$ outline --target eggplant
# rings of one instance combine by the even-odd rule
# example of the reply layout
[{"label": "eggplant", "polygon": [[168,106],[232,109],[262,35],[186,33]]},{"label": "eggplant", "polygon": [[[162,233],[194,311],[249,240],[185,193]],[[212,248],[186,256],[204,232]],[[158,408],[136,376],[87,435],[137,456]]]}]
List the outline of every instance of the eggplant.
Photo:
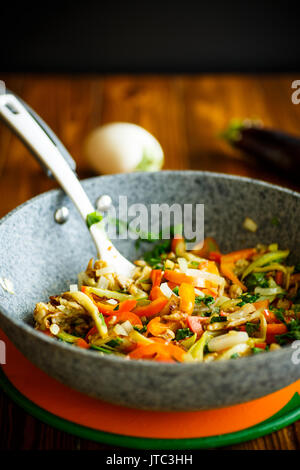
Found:
[{"label": "eggplant", "polygon": [[278,130],[264,127],[260,122],[246,119],[242,121],[235,120],[230,123],[228,128],[222,133],[222,137],[234,147],[244,151],[248,154],[257,158],[262,163],[268,164],[272,170],[276,168],[287,173],[290,178],[299,178],[300,172],[300,138]]}]

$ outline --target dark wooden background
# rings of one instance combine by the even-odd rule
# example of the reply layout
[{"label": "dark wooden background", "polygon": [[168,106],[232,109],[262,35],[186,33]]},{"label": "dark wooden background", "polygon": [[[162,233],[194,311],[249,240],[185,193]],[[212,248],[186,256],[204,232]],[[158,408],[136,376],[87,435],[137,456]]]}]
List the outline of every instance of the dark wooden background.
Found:
[{"label": "dark wooden background", "polygon": [[[255,160],[231,148],[217,136],[232,118],[256,117],[262,119],[265,124],[295,134],[300,134],[300,107],[291,103],[291,82],[300,77],[295,75],[232,75],[110,76],[49,76],[25,75],[19,74],[2,76],[7,86],[31,105],[53,129],[77,161],[79,178],[85,178],[93,175],[81,152],[83,140],[89,131],[98,125],[112,121],[125,121],[139,124],[154,134],[161,143],[166,155],[165,169],[189,169],[206,170],[250,176],[298,189],[298,185],[262,166]],[[58,185],[46,177],[37,163],[16,137],[0,123],[0,217],[28,199]],[[110,449],[110,447],[84,440],[56,430],[31,417],[0,392],[0,449]],[[282,430],[253,441],[231,447],[235,449],[300,449],[300,421]]]}]

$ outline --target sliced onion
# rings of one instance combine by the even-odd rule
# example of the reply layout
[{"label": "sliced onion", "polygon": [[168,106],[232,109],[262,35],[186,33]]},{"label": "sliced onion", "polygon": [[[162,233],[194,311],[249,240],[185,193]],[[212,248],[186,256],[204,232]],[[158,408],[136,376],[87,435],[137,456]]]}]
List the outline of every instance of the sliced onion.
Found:
[{"label": "sliced onion", "polygon": [[114,299],[109,299],[105,302],[112,305],[114,305],[118,304],[118,301]]},{"label": "sliced onion", "polygon": [[71,292],[75,292],[78,291],[78,285],[76,284],[71,284],[69,288],[70,293]]},{"label": "sliced onion", "polygon": [[117,335],[128,336],[128,334],[124,327],[122,325],[118,324],[116,325],[115,326],[113,330],[114,330],[114,331]]},{"label": "sliced onion", "polygon": [[56,324],[51,324],[50,328],[50,332],[54,335],[56,336],[59,333],[60,329],[58,325]]},{"label": "sliced onion", "polygon": [[263,295],[267,295],[267,296],[271,295],[275,295],[279,294],[284,293],[284,290],[279,286],[275,287],[265,288],[260,287],[256,287],[254,291],[255,294]]},{"label": "sliced onion", "polygon": [[167,282],[160,284],[160,288],[163,294],[168,298],[169,298],[173,295],[177,295],[169,288],[171,287],[169,287]]},{"label": "sliced onion", "polygon": [[128,336],[129,334],[133,329],[133,327],[129,320],[127,320],[119,326],[123,327],[127,334]]},{"label": "sliced onion", "polygon": [[101,276],[97,284],[97,288],[98,287],[102,289],[107,289],[109,285],[109,280],[103,276]]},{"label": "sliced onion", "polygon": [[114,273],[114,269],[111,267],[105,267],[100,269],[99,269],[95,272],[97,277],[105,274],[109,274]]},{"label": "sliced onion", "polygon": [[231,331],[231,332],[223,335],[217,336],[211,339],[208,343],[208,347],[209,351],[214,352],[218,352],[232,347],[238,344],[247,342],[249,338],[247,332],[241,332]]},{"label": "sliced onion", "polygon": [[[224,282],[224,278],[215,274],[206,272],[207,271],[202,270],[192,269],[188,269],[186,273],[187,274],[197,279],[197,282],[200,282],[202,285],[203,280],[207,280],[214,283],[218,285],[222,285]],[[197,286],[199,287],[203,287],[205,286],[199,285]]]},{"label": "sliced onion", "polygon": [[180,270],[185,273],[187,272],[188,268],[188,264],[186,259],[184,258],[178,258],[177,261],[179,265]]},{"label": "sliced onion", "polygon": [[201,291],[199,289],[195,288],[194,291],[195,289],[195,293],[198,297],[199,296],[203,298],[205,297],[205,294]]}]

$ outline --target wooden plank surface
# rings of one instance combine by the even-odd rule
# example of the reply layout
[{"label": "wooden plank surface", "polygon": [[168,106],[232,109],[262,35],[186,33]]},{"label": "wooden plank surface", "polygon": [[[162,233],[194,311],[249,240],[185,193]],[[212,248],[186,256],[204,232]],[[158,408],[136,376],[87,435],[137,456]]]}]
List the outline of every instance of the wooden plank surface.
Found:
[{"label": "wooden plank surface", "polygon": [[[41,76],[6,75],[1,77],[9,88],[18,94],[36,110],[50,126],[63,142],[77,162],[80,179],[95,175],[85,162],[82,152],[83,140],[90,130],[101,124],[113,121],[126,121],[142,125],[159,139],[165,152],[166,160],[164,169],[199,169],[250,176],[280,184],[284,186],[299,189],[296,184],[260,165],[254,160],[231,148],[219,138],[219,134],[232,118],[257,117],[266,124],[295,134],[299,133],[300,107],[291,103],[291,82],[299,77],[290,75],[274,76],[200,75],[182,76]],[[38,164],[20,142],[0,123],[0,217],[28,199],[58,185],[46,177]],[[0,449],[109,449],[110,447],[84,440],[56,430],[29,416],[1,392],[0,397]],[[259,439],[231,447],[231,449],[300,449],[300,421],[282,430]]]}]

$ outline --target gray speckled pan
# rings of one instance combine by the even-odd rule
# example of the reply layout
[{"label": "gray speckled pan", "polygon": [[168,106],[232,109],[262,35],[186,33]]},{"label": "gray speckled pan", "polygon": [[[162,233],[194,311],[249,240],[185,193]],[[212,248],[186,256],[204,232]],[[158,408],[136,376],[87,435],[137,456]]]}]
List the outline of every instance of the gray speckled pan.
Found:
[{"label": "gray speckled pan", "polygon": [[[0,289],[0,326],[25,356],[43,370],[60,381],[82,392],[110,402],[132,407],[159,410],[195,410],[224,406],[244,402],[268,394],[285,386],[300,378],[300,366],[292,364],[291,357],[293,350],[289,347],[274,352],[236,360],[206,364],[180,364],[154,363],[146,361],[129,361],[110,356],[101,357],[91,351],[82,350],[43,335],[32,328],[32,312],[36,302],[68,289],[70,282],[76,282],[76,274],[85,267],[90,257],[95,256],[94,247],[88,231],[72,204],[62,191],[54,190],[36,197],[10,213],[0,221],[0,276],[13,280],[16,294],[12,295]],[[140,173],[99,177],[88,180],[82,183],[93,203],[100,194],[110,194],[115,204],[119,195],[127,195],[129,203],[205,203],[205,236],[215,236],[224,252],[254,245],[258,242],[266,243],[279,242],[282,248],[288,247],[293,253],[291,261],[300,259],[298,236],[300,231],[299,206],[299,194],[251,179],[203,172],[166,172]],[[70,220],[62,226],[55,223],[53,214],[63,204],[70,208]],[[122,253],[134,260],[137,255],[132,241],[122,241],[116,244]],[[247,232],[241,228],[245,216],[252,217],[260,226],[256,233]],[[275,216],[279,218],[280,226],[271,225],[271,219]]]}]

